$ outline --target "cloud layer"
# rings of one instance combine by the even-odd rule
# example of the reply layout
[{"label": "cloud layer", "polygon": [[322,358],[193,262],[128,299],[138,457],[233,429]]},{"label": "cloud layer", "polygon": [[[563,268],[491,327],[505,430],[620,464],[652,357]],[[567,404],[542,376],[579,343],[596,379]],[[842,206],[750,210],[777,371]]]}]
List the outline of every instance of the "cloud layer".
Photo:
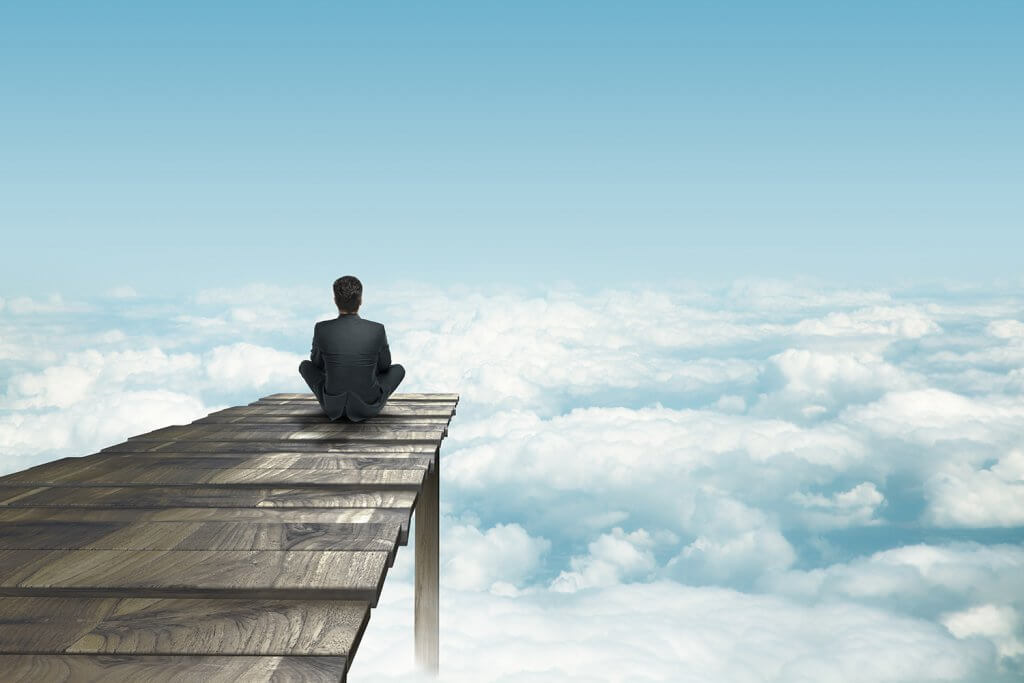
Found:
[{"label": "cloud layer", "polygon": [[[393,357],[408,369],[401,391],[455,391],[462,397],[442,454],[442,663],[445,681],[667,680],[807,681],[1015,680],[1024,669],[1024,429],[1024,295],[965,287],[927,293],[836,289],[820,283],[740,281],[721,288],[690,283],[583,293],[568,285],[543,291],[475,291],[409,282],[366,296],[361,315],[386,324]],[[263,284],[201,292],[185,303],[146,298],[126,283],[101,300],[4,298],[0,313],[0,470],[11,471],[59,457],[84,454],[133,435],[276,391],[303,391],[296,365],[308,354],[312,324],[332,315],[330,299],[316,288],[286,289]],[[353,669],[363,681],[410,680],[412,663],[382,653],[411,652],[411,552],[401,554],[371,624]]]}]

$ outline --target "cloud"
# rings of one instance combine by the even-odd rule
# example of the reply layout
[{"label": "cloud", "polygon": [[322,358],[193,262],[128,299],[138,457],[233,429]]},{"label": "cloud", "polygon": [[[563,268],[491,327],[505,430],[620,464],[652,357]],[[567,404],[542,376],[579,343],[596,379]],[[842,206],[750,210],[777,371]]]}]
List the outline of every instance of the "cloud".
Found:
[{"label": "cloud", "polygon": [[[541,591],[512,596],[441,590],[440,677],[440,683],[531,681],[679,681],[683,682],[764,681],[795,683],[886,681],[1011,681],[1000,672],[996,649],[985,639],[958,639],[942,625],[847,602],[807,605],[780,597],[745,593],[728,589],[685,586],[672,581],[614,584],[601,589],[564,593]],[[404,634],[412,631],[413,593],[410,584],[387,584],[353,664],[351,675],[369,683],[404,681],[423,683],[431,679],[416,672],[410,644]]]},{"label": "cloud", "polygon": [[941,331],[939,325],[929,316],[914,306],[872,306],[848,312],[832,312],[820,318],[802,320],[793,326],[793,332],[802,335],[838,336],[848,335],[859,336],[881,336],[913,339]]},{"label": "cloud", "polygon": [[830,495],[810,494],[798,491],[789,496],[790,500],[807,511],[802,515],[808,528],[815,529],[840,528],[854,526],[876,525],[881,522],[875,515],[885,500],[884,496],[873,482],[862,482],[849,490],[837,492]]},{"label": "cloud", "polygon": [[925,379],[884,360],[880,353],[866,352],[832,353],[805,349],[789,348],[768,358],[761,380],[766,389],[752,409],[756,414],[779,416],[783,415],[796,419],[819,418],[851,405],[877,400],[888,391],[908,390],[925,386]]},{"label": "cloud", "polygon": [[[1024,409],[1023,297],[982,292],[926,295],[834,288],[819,283],[745,280],[721,288],[693,283],[584,292],[567,285],[536,292],[398,282],[369,292],[361,314],[387,324],[393,359],[408,368],[402,391],[456,391],[462,399],[442,451],[442,648],[442,667],[449,680],[1011,680],[1024,664],[1020,643],[1024,463],[1018,441]],[[273,391],[305,391],[296,366],[307,355],[314,321],[333,316],[329,287],[248,286],[206,291],[173,305],[143,295],[70,304],[62,298],[5,301],[0,309],[0,460],[7,471],[63,456],[80,455],[166,424],[188,422],[220,405],[246,402]],[[412,652],[411,630],[388,626],[412,615],[381,603],[362,647]],[[378,671],[365,648],[353,667],[367,680],[411,680],[391,656]],[[384,591],[405,591],[413,568],[399,562]]]},{"label": "cloud", "polygon": [[926,516],[929,522],[936,525],[960,527],[1024,527],[1024,451],[1017,449],[1006,454],[990,467],[976,469],[965,463],[949,463],[925,482],[925,489],[928,506]]},{"label": "cloud", "polygon": [[850,561],[812,569],[793,569],[765,574],[756,583],[763,591],[815,603],[836,600],[853,600],[867,604],[934,617],[951,608],[960,609],[979,604],[1024,603],[1024,547],[1011,544],[982,544],[974,542],[960,542],[941,545],[913,544],[877,552]]},{"label": "cloud", "polygon": [[450,527],[446,530],[443,567],[441,572],[445,585],[462,590],[486,590],[494,588],[495,583],[500,584],[498,590],[508,591],[530,577],[537,568],[542,555],[550,549],[551,543],[548,539],[531,537],[519,523],[497,524],[483,533],[473,525],[459,524]]},{"label": "cloud", "polygon": [[603,534],[589,544],[587,555],[572,557],[570,561],[571,570],[562,572],[550,583],[550,589],[557,592],[572,592],[591,587],[612,585],[631,578],[644,578],[654,570],[657,565],[652,549],[656,542],[653,536],[643,528],[626,534],[621,527],[616,527],[609,533]]},{"label": "cloud", "polygon": [[305,356],[243,342],[230,345],[215,347],[204,356],[203,363],[206,375],[214,383],[239,389],[258,389],[294,380],[298,373],[298,366]]},{"label": "cloud", "polygon": [[942,617],[942,623],[958,638],[969,638],[976,635],[994,641],[1001,656],[1009,658],[1024,654],[1024,642],[1017,635],[1020,631],[1021,618],[1018,612],[1011,607],[1003,605],[983,604],[962,611],[947,614]]},{"label": "cloud", "polygon": [[124,440],[133,435],[145,433],[169,424],[185,424],[209,412],[203,403],[192,396],[163,390],[123,391],[111,394],[91,394],[88,401],[79,401],[65,409],[46,412],[19,412],[0,415],[0,460],[4,474],[60,457],[84,455]]},{"label": "cloud", "polygon": [[1012,440],[1020,434],[1020,423],[1024,416],[1024,401],[1021,397],[997,395],[970,397],[937,388],[924,388],[914,390],[889,392],[876,401],[863,406],[851,406],[845,409],[839,417],[842,422],[859,426],[878,435],[915,443],[924,446],[933,446],[942,441],[973,440],[996,444]]},{"label": "cloud", "polygon": [[990,321],[986,327],[986,332],[992,336],[1001,339],[1024,339],[1024,322],[1012,319]]},{"label": "cloud", "polygon": [[136,289],[128,285],[122,285],[111,288],[107,293],[109,297],[117,299],[134,299],[139,297],[139,294]]}]

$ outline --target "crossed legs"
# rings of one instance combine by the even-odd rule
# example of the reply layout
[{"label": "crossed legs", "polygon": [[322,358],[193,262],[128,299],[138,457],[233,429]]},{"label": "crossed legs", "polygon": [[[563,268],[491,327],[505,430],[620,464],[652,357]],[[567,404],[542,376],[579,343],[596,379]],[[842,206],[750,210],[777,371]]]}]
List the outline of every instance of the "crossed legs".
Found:
[{"label": "crossed legs", "polygon": [[[324,389],[326,378],[325,374],[309,360],[303,360],[299,366],[299,372],[316,397],[322,408],[326,411],[324,407]],[[377,378],[386,398],[394,392],[404,378],[406,369],[400,364],[392,364],[387,371],[378,374]]]}]

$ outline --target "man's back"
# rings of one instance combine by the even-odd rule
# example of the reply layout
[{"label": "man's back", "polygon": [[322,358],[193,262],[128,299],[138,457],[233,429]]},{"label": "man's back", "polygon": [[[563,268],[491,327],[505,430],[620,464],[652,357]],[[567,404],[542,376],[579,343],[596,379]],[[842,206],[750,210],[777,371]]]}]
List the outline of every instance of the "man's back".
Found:
[{"label": "man's back", "polygon": [[378,374],[389,369],[392,363],[384,324],[361,318],[357,313],[342,313],[335,319],[319,322],[315,325],[311,353],[311,362],[326,373],[325,395],[339,395],[345,392],[353,392],[369,405],[381,398],[382,388],[378,380]]},{"label": "man's back", "polygon": [[333,421],[345,416],[354,421],[361,421],[378,414],[404,377],[406,372],[402,365],[392,363],[385,328],[381,323],[361,318],[357,312],[362,302],[362,285],[358,278],[349,275],[337,279],[333,285],[334,299],[339,311],[337,318],[315,323],[310,359],[300,362],[299,372],[317,398],[326,415]]}]

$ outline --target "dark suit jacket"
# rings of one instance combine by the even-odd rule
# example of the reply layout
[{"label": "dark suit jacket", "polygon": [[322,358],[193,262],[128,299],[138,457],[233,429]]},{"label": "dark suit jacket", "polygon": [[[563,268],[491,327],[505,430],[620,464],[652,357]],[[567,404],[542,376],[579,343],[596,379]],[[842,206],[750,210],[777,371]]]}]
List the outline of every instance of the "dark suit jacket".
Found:
[{"label": "dark suit jacket", "polygon": [[379,413],[387,398],[378,380],[378,373],[387,370],[392,364],[384,324],[360,318],[357,313],[340,314],[337,318],[316,323],[313,336],[310,360],[316,366],[324,370],[326,375],[323,398],[325,411],[332,421],[344,415],[355,421],[361,421]]}]

